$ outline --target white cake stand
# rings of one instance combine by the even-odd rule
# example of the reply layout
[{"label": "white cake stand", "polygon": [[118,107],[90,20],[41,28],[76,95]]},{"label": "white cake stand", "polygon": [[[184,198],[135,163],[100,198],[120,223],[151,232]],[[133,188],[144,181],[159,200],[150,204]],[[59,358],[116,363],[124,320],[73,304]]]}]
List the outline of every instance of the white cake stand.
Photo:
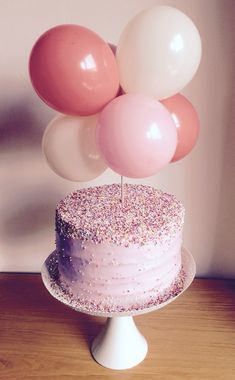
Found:
[{"label": "white cake stand", "polygon": [[[186,276],[184,283],[183,288],[179,294],[158,305],[137,311],[112,313],[102,312],[94,312],[73,305],[68,298],[64,297],[64,294],[58,285],[53,282],[51,271],[48,271],[48,260],[54,261],[55,251],[50,255],[44,264],[41,271],[43,283],[49,292],[54,298],[77,311],[97,316],[108,317],[105,326],[98,336],[94,340],[91,347],[91,353],[96,361],[103,366],[111,369],[120,370],[131,368],[143,361],[148,351],[148,346],[146,341],[137,328],[133,320],[133,316],[146,313],[157,310],[172,302],[184,292],[190,285],[194,278],[196,270],[196,266],[193,257],[184,247],[182,250],[182,266]],[[56,259],[55,264],[56,267]]]}]

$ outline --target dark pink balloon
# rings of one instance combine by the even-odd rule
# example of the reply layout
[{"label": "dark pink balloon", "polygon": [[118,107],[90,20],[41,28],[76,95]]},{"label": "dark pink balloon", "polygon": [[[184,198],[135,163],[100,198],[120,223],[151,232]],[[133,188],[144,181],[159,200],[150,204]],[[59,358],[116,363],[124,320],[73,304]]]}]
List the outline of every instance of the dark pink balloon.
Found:
[{"label": "dark pink balloon", "polygon": [[169,98],[162,100],[161,102],[168,110],[171,114],[175,124],[177,132],[178,140],[177,147],[174,155],[171,161],[172,162],[178,161],[187,155],[192,150],[196,143],[199,135],[199,131],[200,127],[199,120],[196,110],[187,98],[180,94],[177,94]]},{"label": "dark pink balloon", "polygon": [[49,30],[42,35],[35,44],[31,53],[29,65],[30,75],[32,83],[36,91],[43,101],[53,108],[62,113],[70,115],[74,115],[85,116],[97,113],[111,100],[116,96],[119,88],[119,81],[117,64],[113,53],[108,44],[92,31],[81,26],[75,25],[60,25]]}]

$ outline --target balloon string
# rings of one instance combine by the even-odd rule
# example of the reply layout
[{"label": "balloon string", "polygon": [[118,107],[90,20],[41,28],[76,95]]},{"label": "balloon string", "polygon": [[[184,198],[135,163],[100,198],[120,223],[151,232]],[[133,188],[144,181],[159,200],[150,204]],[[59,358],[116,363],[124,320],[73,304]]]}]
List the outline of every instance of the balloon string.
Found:
[{"label": "balloon string", "polygon": [[121,176],[121,202],[124,207],[124,189],[123,176]]}]

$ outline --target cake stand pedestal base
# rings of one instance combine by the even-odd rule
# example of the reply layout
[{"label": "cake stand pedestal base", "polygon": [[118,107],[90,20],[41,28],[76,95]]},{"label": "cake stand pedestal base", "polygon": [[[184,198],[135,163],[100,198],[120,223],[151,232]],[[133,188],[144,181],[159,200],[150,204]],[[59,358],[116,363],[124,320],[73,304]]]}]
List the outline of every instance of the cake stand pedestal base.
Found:
[{"label": "cake stand pedestal base", "polygon": [[148,346],[146,341],[137,328],[132,316],[124,316],[120,317],[115,317],[107,318],[106,325],[99,335],[95,338],[92,344],[91,351],[92,355],[97,362],[103,366],[111,369],[122,370],[134,367],[144,360],[148,350]]}]

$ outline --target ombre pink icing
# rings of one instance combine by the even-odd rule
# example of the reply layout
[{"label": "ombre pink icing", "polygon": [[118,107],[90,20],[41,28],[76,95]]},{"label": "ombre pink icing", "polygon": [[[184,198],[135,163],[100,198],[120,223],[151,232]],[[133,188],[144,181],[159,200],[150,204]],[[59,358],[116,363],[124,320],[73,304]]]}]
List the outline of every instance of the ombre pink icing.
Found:
[{"label": "ombre pink icing", "polygon": [[120,201],[120,185],[114,184],[79,190],[71,194],[58,204],[56,214],[56,245],[58,256],[58,267],[61,285],[75,298],[79,299],[82,304],[98,304],[103,308],[128,308],[137,303],[145,303],[164,292],[175,281],[181,269],[181,250],[184,209],[181,203],[172,195],[167,194],[148,186],[138,185],[125,185],[125,202],[123,206]]}]

